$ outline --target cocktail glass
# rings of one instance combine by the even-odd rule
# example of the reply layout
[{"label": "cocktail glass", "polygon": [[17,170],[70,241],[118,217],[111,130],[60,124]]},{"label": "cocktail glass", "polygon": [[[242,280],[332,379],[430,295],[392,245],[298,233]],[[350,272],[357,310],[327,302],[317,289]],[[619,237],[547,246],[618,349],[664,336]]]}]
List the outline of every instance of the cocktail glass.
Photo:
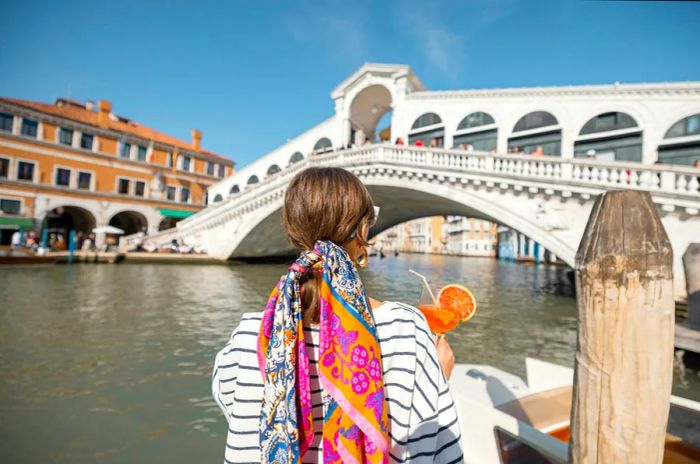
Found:
[{"label": "cocktail glass", "polygon": [[419,300],[418,307],[425,317],[431,330],[440,337],[444,337],[446,333],[454,329],[460,322],[458,315],[452,311],[441,309],[435,298],[435,292],[426,284],[424,284]]},{"label": "cocktail glass", "polygon": [[436,293],[431,287],[426,277],[413,270],[408,271],[420,278],[423,283],[423,287],[419,299],[418,307],[425,316],[429,326],[434,333],[438,335],[439,338],[444,337],[447,332],[453,329],[458,325],[460,321],[457,313],[441,308],[435,295]]}]

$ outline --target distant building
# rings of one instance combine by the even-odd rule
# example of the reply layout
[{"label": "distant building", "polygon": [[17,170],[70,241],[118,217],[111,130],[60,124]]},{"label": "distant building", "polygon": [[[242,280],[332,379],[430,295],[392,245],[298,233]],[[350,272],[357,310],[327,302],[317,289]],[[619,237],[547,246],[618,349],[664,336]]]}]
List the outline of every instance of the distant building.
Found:
[{"label": "distant building", "polygon": [[13,231],[19,229],[41,231],[45,229],[66,234],[71,230],[87,232],[98,226],[111,225],[124,230],[128,234],[144,231],[152,232],[171,227],[179,220],[201,209],[206,203],[206,191],[208,187],[233,173],[234,163],[230,159],[201,148],[202,131],[192,130],[192,142],[180,140],[113,113],[111,103],[106,101],[82,103],[67,99],[57,99],[55,105],[10,98],[0,98],[0,244],[8,244]]},{"label": "distant building", "polygon": [[408,221],[393,227],[377,235],[375,239],[376,247],[386,253],[394,251],[416,253],[446,254],[464,256],[497,257],[504,260],[543,262],[557,262],[557,257],[539,243],[516,231],[485,220],[458,216],[437,216]]},{"label": "distant building", "polygon": [[385,252],[390,251],[394,251],[420,253],[443,253],[446,246],[442,230],[445,219],[441,216],[437,216],[417,219],[405,222],[389,229],[383,232],[376,237],[377,248],[381,249]]},{"label": "distant building", "polygon": [[557,256],[547,250],[539,243],[512,229],[500,225],[497,230],[498,238],[498,255],[500,259],[518,261],[533,261],[538,263],[543,262],[553,263],[557,261]]},{"label": "distant building", "polygon": [[497,253],[498,243],[497,225],[488,221],[460,216],[448,216],[444,226],[444,231],[447,238],[447,244],[446,251],[448,254],[468,256],[480,256],[495,257]]}]

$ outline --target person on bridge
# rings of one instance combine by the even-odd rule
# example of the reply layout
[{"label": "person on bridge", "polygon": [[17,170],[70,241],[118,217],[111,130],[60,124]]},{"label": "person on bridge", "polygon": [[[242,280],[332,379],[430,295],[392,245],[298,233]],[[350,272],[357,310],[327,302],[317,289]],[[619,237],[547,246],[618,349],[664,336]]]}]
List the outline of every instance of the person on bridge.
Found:
[{"label": "person on bridge", "polygon": [[351,172],[335,167],[313,167],[300,172],[292,180],[285,194],[283,221],[288,237],[302,252],[274,288],[264,311],[244,314],[226,346],[216,356],[212,382],[213,395],[229,423],[224,461],[234,463],[311,463],[383,463],[391,460],[415,463],[462,463],[463,459],[457,415],[447,380],[454,366],[454,356],[446,340],[434,341],[424,317],[416,308],[396,302],[379,302],[366,296],[357,269],[367,262],[367,235],[378,213],[365,186]]}]

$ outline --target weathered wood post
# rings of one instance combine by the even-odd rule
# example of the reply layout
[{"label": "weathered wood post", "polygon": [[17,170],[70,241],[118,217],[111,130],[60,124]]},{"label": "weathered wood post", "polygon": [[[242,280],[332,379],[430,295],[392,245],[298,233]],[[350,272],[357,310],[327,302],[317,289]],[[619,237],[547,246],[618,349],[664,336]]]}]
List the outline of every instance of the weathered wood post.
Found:
[{"label": "weathered wood post", "polygon": [[672,382],[674,322],[674,307],[671,245],[649,194],[645,192],[615,191],[600,195],[595,202],[576,256],[576,282],[578,301],[578,328],[571,427],[570,458],[571,463],[625,463],[646,464],[662,462]]},{"label": "weathered wood post", "polygon": [[691,243],[686,250],[682,258],[683,262],[686,282],[688,309],[687,325],[691,328],[696,330],[700,330],[700,243]]}]

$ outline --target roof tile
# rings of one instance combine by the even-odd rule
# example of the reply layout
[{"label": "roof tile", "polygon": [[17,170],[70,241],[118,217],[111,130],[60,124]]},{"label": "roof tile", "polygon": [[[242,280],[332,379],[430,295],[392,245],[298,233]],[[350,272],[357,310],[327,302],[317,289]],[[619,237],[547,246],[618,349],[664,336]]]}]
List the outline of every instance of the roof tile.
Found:
[{"label": "roof tile", "polygon": [[[129,134],[164,144],[170,145],[209,156],[219,158],[225,161],[232,162],[229,158],[207,150],[195,150],[190,143],[187,142],[130,120],[127,122],[120,120],[115,121],[110,117],[109,122],[108,129],[119,132]],[[24,107],[48,114],[73,120],[78,122],[96,127],[100,127],[98,124],[98,112],[72,106],[60,106],[20,99],[0,97],[0,101],[4,101],[8,103]]]}]

